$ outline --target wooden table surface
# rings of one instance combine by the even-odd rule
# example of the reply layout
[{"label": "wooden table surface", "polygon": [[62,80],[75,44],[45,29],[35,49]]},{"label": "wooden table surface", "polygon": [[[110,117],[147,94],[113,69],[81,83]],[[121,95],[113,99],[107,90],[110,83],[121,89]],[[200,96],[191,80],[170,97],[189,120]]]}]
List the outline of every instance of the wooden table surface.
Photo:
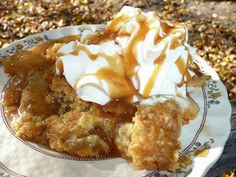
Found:
[{"label": "wooden table surface", "polygon": [[227,172],[231,170],[236,170],[236,99],[231,101],[232,110],[231,123],[231,133],[226,143],[224,151],[222,155],[218,161],[216,163],[208,172],[206,176],[207,177],[214,177],[220,175]]}]

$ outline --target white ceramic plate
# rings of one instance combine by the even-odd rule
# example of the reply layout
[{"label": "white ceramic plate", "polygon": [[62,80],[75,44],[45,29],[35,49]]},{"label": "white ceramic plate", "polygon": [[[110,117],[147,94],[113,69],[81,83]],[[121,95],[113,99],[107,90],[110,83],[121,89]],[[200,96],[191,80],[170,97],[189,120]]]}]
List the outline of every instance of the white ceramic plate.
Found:
[{"label": "white ceramic plate", "polygon": [[[204,87],[197,89],[188,88],[190,94],[200,107],[200,111],[196,119],[189,124],[183,127],[180,139],[182,146],[181,158],[185,159],[181,164],[182,167],[175,172],[177,173],[171,173],[167,171],[135,171],[131,164],[120,158],[106,159],[96,159],[78,158],[65,154],[58,153],[40,146],[36,144],[24,141],[15,136],[8,124],[3,113],[5,108],[1,105],[0,130],[0,176],[8,176],[47,177],[62,177],[95,176],[99,177],[116,176],[128,177],[133,176],[146,176],[146,177],[163,175],[172,176],[190,176],[194,177],[203,176],[217,160],[223,152],[223,149],[230,132],[230,121],[231,109],[226,90],[215,71],[200,57],[194,58],[203,72],[212,76],[212,80],[206,81]],[[74,26],[48,31],[38,34],[29,36],[21,40],[14,42],[5,48],[0,49],[0,56],[5,57],[9,56],[18,51],[23,49],[27,49],[42,43],[51,39],[55,39],[70,35],[80,34],[84,29],[93,29],[95,30],[104,28],[104,25],[84,25],[82,26]],[[9,78],[3,71],[3,67],[0,67],[0,89],[2,90],[6,84]]]}]

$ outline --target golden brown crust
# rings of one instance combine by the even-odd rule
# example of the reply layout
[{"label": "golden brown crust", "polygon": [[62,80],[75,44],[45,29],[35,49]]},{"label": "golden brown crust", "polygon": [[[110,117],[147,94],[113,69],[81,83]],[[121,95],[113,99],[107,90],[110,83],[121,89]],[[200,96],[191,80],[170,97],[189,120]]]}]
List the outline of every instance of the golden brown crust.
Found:
[{"label": "golden brown crust", "polygon": [[103,154],[107,154],[109,151],[109,142],[104,141],[107,135],[108,137],[113,125],[111,120],[99,117],[94,114],[92,110],[87,112],[83,112],[79,109],[75,109],[75,110],[68,112],[63,115],[59,116],[52,116],[46,120],[47,132],[47,137],[49,141],[49,146],[53,149],[55,149],[60,152],[67,152],[74,155],[83,156],[99,156]]},{"label": "golden brown crust", "polygon": [[125,155],[125,157],[131,158],[134,165],[137,169],[164,169],[175,170],[177,162],[178,157],[178,153],[180,149],[180,143],[178,142],[178,138],[180,134],[181,126],[181,122],[179,109],[179,105],[173,100],[170,100],[163,103],[151,106],[149,105],[139,105],[135,116],[133,119],[133,125],[130,125],[127,129],[127,135],[123,132],[122,136],[131,136],[124,139],[130,142],[123,142],[119,140],[119,135],[116,142],[121,143],[116,146],[120,147],[124,147],[124,149],[120,149]]},{"label": "golden brown crust", "polygon": [[39,116],[34,116],[31,114],[25,113],[25,114],[20,116],[16,114],[13,117],[12,115],[11,126],[16,133],[16,135],[26,140],[27,140],[39,143],[46,145],[47,143],[46,135],[44,129],[45,131],[45,122],[43,118]]}]

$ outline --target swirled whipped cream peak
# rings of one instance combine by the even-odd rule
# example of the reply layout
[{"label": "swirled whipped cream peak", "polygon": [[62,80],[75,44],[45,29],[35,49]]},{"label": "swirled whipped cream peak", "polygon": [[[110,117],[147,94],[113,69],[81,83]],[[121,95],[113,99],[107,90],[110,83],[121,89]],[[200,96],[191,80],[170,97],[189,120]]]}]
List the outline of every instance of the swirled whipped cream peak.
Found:
[{"label": "swirled whipped cream peak", "polygon": [[170,96],[186,98],[186,84],[191,78],[191,72],[188,68],[195,54],[195,48],[191,47],[187,44],[188,34],[186,27],[183,23],[172,23],[161,20],[159,16],[154,12],[143,13],[140,9],[126,6],[121,9],[121,10],[107,25],[105,29],[101,31],[85,30],[82,32],[80,40],[75,41],[65,44],[58,50],[59,56],[56,62],[56,69],[58,74],[63,74],[70,85],[74,88],[81,99],[103,105],[114,99],[126,99],[133,103],[136,102],[145,103],[145,100],[152,100],[153,97],[164,96]]}]

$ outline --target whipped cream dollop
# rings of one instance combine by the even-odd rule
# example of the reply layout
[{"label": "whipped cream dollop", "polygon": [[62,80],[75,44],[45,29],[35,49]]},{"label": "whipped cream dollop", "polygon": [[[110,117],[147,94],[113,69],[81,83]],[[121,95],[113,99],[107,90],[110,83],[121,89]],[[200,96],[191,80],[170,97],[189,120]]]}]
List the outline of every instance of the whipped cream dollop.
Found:
[{"label": "whipped cream dollop", "polygon": [[[57,58],[56,65],[57,74],[63,74],[70,85],[74,88],[81,99],[103,105],[114,99],[127,99],[131,102],[142,102],[146,103],[145,100],[150,100],[154,97],[162,95],[186,98],[186,82],[191,79],[191,72],[188,68],[195,54],[196,49],[187,44],[188,38],[188,32],[184,23],[177,23],[173,24],[169,22],[161,20],[159,16],[154,12],[143,13],[140,9],[126,6],[114,17],[113,21],[108,22],[106,29],[102,33],[90,30],[86,30],[82,32],[80,40],[71,42],[63,45],[58,51],[61,56]],[[91,37],[101,39],[90,45]]]}]

